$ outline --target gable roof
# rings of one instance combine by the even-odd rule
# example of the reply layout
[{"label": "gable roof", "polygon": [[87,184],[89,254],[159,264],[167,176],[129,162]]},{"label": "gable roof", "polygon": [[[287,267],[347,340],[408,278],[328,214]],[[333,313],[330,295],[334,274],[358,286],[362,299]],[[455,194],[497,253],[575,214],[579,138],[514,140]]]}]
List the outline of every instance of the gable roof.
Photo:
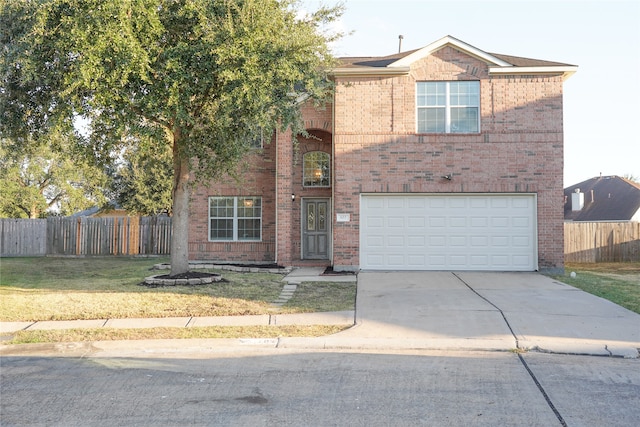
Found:
[{"label": "gable roof", "polygon": [[563,74],[565,80],[577,71],[577,66],[562,63],[498,54],[488,53],[451,36],[446,36],[420,49],[381,57],[348,57],[340,58],[340,65],[332,71],[332,74],[340,76],[391,75],[400,75],[409,73],[411,64],[445,47],[450,46],[488,64],[490,74],[541,74],[558,73]]},{"label": "gable roof", "polygon": [[[640,210],[640,184],[617,176],[602,176],[587,180],[564,189],[565,200],[564,209],[565,220],[582,221],[630,221]],[[584,194],[584,206],[582,210],[572,211],[572,195],[577,189]]]}]

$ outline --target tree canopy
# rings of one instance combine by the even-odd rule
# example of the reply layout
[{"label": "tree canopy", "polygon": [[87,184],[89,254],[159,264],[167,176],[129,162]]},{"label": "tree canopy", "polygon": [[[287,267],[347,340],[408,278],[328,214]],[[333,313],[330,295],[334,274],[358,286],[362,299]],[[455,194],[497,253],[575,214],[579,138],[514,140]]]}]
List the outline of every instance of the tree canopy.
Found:
[{"label": "tree canopy", "polygon": [[168,145],[158,148],[164,151],[151,152],[142,144],[127,148],[122,155],[122,162],[118,166],[112,176],[112,190],[116,194],[115,199],[120,207],[131,213],[150,216],[160,214],[171,213],[172,206],[171,201],[171,186],[173,175],[171,156],[171,151]]},{"label": "tree canopy", "polygon": [[[39,218],[54,214],[69,215],[94,206],[102,206],[106,204],[109,178],[102,169],[80,157],[74,157],[72,145],[63,135],[50,135],[50,139],[45,143],[38,144],[33,142],[28,150],[11,150],[10,140],[3,139],[0,143],[0,217],[19,218]],[[56,146],[65,148],[56,149]]]},{"label": "tree canopy", "polygon": [[322,8],[312,13],[300,14],[298,0],[78,0],[12,1],[0,0],[0,36],[3,45],[0,60],[0,131],[24,146],[53,132],[73,133],[76,120],[81,116],[88,124],[87,136],[80,139],[87,156],[102,160],[141,140],[154,142],[145,147],[150,153],[171,149],[173,165],[173,235],[171,253],[172,275],[188,271],[188,225],[189,183],[195,179],[211,180],[230,172],[247,151],[253,135],[277,126],[300,130],[299,102],[301,98],[322,100],[332,89],[327,74],[333,62],[328,43],[341,35],[327,32],[326,26],[341,15],[342,7]]}]

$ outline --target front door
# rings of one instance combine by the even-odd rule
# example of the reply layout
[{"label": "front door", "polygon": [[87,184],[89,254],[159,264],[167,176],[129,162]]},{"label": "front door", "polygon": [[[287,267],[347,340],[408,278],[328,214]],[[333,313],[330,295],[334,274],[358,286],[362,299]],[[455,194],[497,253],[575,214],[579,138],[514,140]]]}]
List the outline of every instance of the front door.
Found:
[{"label": "front door", "polygon": [[303,225],[302,230],[302,253],[303,259],[329,259],[330,218],[330,199],[303,199],[303,204],[302,221]]}]

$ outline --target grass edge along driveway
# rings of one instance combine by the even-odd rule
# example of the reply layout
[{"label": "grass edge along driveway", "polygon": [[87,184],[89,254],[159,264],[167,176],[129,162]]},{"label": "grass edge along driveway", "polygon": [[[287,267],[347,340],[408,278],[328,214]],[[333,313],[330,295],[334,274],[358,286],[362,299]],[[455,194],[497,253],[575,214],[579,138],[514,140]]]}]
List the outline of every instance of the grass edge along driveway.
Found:
[{"label": "grass edge along driveway", "polygon": [[[628,262],[624,263],[566,263],[564,275],[552,275],[551,277],[582,290],[615,303],[636,313],[640,314],[640,262]],[[575,277],[571,277],[571,272],[576,273]]]}]

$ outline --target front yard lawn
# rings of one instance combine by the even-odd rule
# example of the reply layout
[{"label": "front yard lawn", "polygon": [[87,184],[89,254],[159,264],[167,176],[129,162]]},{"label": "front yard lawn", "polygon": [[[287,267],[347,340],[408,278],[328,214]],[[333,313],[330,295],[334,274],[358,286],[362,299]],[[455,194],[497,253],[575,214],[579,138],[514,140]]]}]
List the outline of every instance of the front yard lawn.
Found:
[{"label": "front yard lawn", "polygon": [[30,321],[166,317],[233,316],[278,313],[294,313],[318,311],[354,310],[356,287],[355,283],[322,282],[317,284],[305,284],[296,290],[295,297],[277,310],[272,304],[279,296],[284,284],[282,274],[266,273],[241,273],[229,271],[204,270],[221,273],[225,281],[208,285],[186,286],[172,286],[151,288],[139,285],[146,276],[162,272],[149,270],[155,265],[168,260],[160,258],[136,258],[114,257],[86,258],[46,258],[0,258],[0,321]]},{"label": "front yard lawn", "polygon": [[[630,263],[605,263],[579,264],[569,263],[565,265],[565,276],[552,276],[563,282],[580,289],[613,302],[630,310],[640,314],[640,261]],[[576,272],[575,277],[571,277],[571,272]]]}]

